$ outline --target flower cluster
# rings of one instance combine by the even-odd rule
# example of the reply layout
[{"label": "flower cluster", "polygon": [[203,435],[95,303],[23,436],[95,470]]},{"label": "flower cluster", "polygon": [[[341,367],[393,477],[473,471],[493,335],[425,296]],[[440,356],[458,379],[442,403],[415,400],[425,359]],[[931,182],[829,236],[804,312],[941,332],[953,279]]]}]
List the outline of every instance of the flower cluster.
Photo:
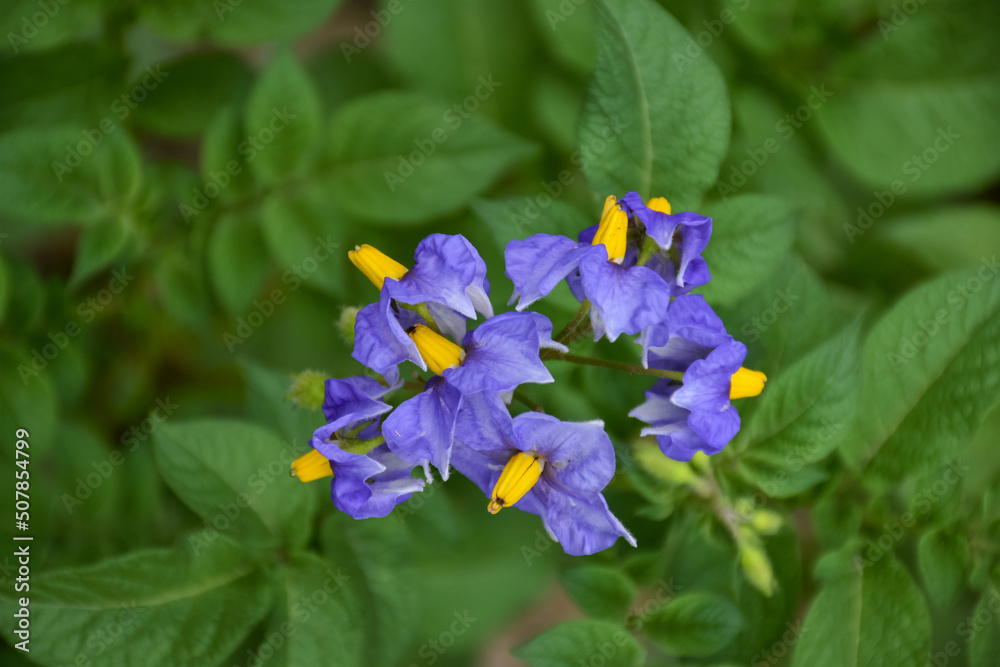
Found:
[{"label": "flower cluster", "polygon": [[[326,380],[323,410],[328,423],[314,432],[311,451],[293,462],[292,473],[304,482],[332,476],[332,500],[338,509],[358,519],[383,516],[432,481],[432,466],[447,481],[452,467],[477,485],[488,498],[487,510],[494,514],[509,505],[540,516],[547,531],[571,555],[586,555],[608,548],[621,537],[634,546],[635,540],[610,510],[603,493],[615,475],[615,451],[601,421],[562,422],[525,399],[534,409],[512,416],[509,406],[525,384],[554,382],[544,361],[554,360],[603,365],[601,360],[571,356],[565,344],[592,328],[595,340],[633,334],[641,350],[641,364],[629,369],[656,378],[644,401],[629,414],[649,424],[641,434],[654,435],[665,456],[686,462],[698,451],[716,454],[734,437],[741,423],[731,400],[760,394],[766,377],[741,366],[748,349],[727,333],[723,324],[701,296],[688,293],[711,279],[702,253],[711,235],[712,219],[693,213],[673,213],[663,197],[645,202],[633,191],[620,198],[608,197],[598,225],[581,231],[576,240],[543,233],[509,243],[505,251],[506,274],[514,286],[515,311],[494,315],[486,266],[476,249],[461,235],[432,234],[419,243],[410,268],[363,244],[348,253],[352,262],[379,289],[379,298],[356,315],[354,358],[379,376]],[[523,309],[551,292],[564,279],[582,305],[574,321],[555,339],[549,318]],[[400,364],[413,364],[405,381]]]}]

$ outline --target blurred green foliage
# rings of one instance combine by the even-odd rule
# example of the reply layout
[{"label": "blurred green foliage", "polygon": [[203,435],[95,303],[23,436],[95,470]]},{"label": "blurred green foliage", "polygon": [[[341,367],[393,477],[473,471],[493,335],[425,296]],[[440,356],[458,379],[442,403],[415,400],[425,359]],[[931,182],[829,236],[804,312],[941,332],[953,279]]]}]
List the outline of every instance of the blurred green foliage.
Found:
[{"label": "blurred green foliage", "polygon": [[[0,415],[4,488],[26,464],[15,448],[17,428],[30,433],[31,653],[2,646],[3,664],[84,665],[500,665],[509,650],[528,665],[997,665],[1000,654],[1000,292],[998,183],[1000,179],[1000,6],[990,0],[715,0],[698,4],[673,0],[131,0],[15,0],[0,9]],[[714,217],[714,236],[706,254],[714,279],[703,291],[770,380],[762,397],[741,405],[743,430],[711,463],[671,464],[637,440],[638,423],[625,415],[641,400],[644,381],[604,369],[551,366],[557,382],[529,390],[548,412],[567,420],[604,419],[620,458],[608,502],[640,542],[580,560],[563,556],[532,515],[488,515],[479,491],[463,480],[433,485],[383,519],[356,522],[333,511],[325,483],[301,485],[286,474],[323,415],[285,402],[293,372],[358,375],[341,312],[375,300],[374,290],[344,259],[355,243],[370,243],[406,264],[419,239],[431,232],[463,233],[485,257],[498,308],[512,290],[503,273],[503,244],[539,232],[573,234],[596,221],[604,196],[632,189]],[[0,554],[0,634],[14,645],[16,561],[12,546]],[[538,307],[560,327],[577,308],[563,287]],[[583,342],[579,351],[634,362],[631,346]],[[0,533],[15,545],[12,490]]]}]

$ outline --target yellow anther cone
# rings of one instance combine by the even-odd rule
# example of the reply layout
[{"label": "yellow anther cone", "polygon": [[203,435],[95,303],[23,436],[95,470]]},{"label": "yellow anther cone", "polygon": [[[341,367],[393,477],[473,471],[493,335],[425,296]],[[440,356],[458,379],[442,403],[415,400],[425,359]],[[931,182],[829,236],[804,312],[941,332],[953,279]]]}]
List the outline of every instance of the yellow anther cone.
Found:
[{"label": "yellow anther cone", "polygon": [[731,381],[730,399],[758,396],[762,391],[767,378],[763,372],[748,369],[742,366],[737,372],[733,374]]},{"label": "yellow anther cone", "polygon": [[604,244],[607,249],[609,260],[619,264],[623,261],[625,255],[627,240],[628,216],[617,204],[617,199],[613,195],[607,197],[598,230],[595,234],[592,245]]},{"label": "yellow anther cone", "polygon": [[416,346],[418,351],[430,370],[437,375],[442,374],[444,370],[458,366],[464,357],[464,350],[459,346],[448,339],[422,324],[418,324],[406,331]]},{"label": "yellow anther cone", "polygon": [[325,457],[317,450],[313,449],[308,453],[294,460],[291,465],[291,476],[296,477],[303,482],[308,482],[334,475],[329,460]]},{"label": "yellow anther cone", "polygon": [[386,278],[398,280],[407,272],[407,268],[370,245],[365,244],[356,247],[348,253],[350,260],[380,291]]},{"label": "yellow anther cone", "polygon": [[544,467],[544,461],[535,454],[520,452],[511,458],[505,467],[493,490],[492,497],[487,509],[491,514],[495,514],[505,507],[515,504],[533,487],[538,480]]}]

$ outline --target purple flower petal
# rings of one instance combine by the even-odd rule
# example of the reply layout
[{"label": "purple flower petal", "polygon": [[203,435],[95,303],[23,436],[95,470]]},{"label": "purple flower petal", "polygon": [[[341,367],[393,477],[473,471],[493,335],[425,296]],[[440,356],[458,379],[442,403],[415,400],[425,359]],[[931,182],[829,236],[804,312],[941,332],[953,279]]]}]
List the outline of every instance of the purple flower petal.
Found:
[{"label": "purple flower petal", "polygon": [[[426,365],[413,342],[406,333],[404,327],[397,318],[397,314],[393,310],[388,290],[384,288],[380,294],[380,301],[364,307],[358,312],[355,323],[355,346],[352,356],[361,363],[383,376],[390,384],[394,384],[399,378],[398,364],[408,359],[426,371]],[[403,308],[398,315],[405,317],[417,317]],[[392,279],[387,279],[385,283],[390,283]]]},{"label": "purple flower petal", "polygon": [[636,546],[635,539],[611,512],[603,495],[599,493],[576,494],[561,486],[551,484],[541,480],[532,491],[544,507],[543,519],[547,529],[560,543],[567,554],[580,556],[592,554],[611,547],[619,537],[624,537],[629,544]]},{"label": "purple flower petal", "polygon": [[425,390],[400,404],[384,421],[383,434],[390,449],[403,460],[416,465],[428,459],[439,470],[444,480],[448,480],[450,460],[457,416],[462,402],[462,393],[440,378],[434,378],[428,382]]},{"label": "purple flower petal", "polygon": [[540,345],[539,314],[510,312],[499,315],[485,322],[466,337],[466,355],[461,365],[444,371],[445,380],[466,395],[485,390],[500,392],[510,391],[523,383],[543,383],[552,382],[553,378],[539,357]]},{"label": "purple flower petal", "polygon": [[505,249],[506,276],[516,285],[509,304],[518,303],[517,310],[521,311],[535,301],[549,294],[563,279],[576,270],[581,256],[588,248],[581,249],[573,240],[563,236],[544,234],[535,234],[523,240],[513,240],[508,243]]},{"label": "purple flower petal", "polygon": [[603,252],[585,255],[579,264],[584,292],[593,304],[591,316],[596,340],[606,334],[610,341],[614,341],[622,333],[633,334],[666,319],[671,295],[670,286],[656,273],[645,267],[626,268],[607,260],[607,253],[603,246],[594,246]]},{"label": "purple flower petal", "polygon": [[603,422],[599,420],[587,422],[563,422],[549,415],[531,412],[515,416],[513,423],[516,439],[514,444],[523,451],[538,451],[546,460],[546,474],[554,475],[566,486],[579,491],[600,491],[608,485],[615,474],[615,452],[610,439],[605,432]]},{"label": "purple flower petal", "polygon": [[375,420],[380,415],[391,410],[391,406],[378,399],[390,390],[371,378],[365,377],[352,377],[343,379],[328,379],[325,384],[325,394],[323,410],[329,425],[335,431],[344,428],[352,429],[364,422]]},{"label": "purple flower petal", "polygon": [[644,330],[636,341],[643,347],[643,366],[684,372],[693,361],[704,358],[716,347],[732,340],[722,321],[700,295],[686,295],[674,299],[669,308],[666,320]]},{"label": "purple flower petal", "polygon": [[486,277],[487,269],[485,263],[470,242],[460,235],[431,234],[421,241],[416,250],[414,265],[400,280],[386,283],[391,296],[398,301],[411,305],[426,302],[441,303],[470,319],[475,319],[477,310],[488,318],[493,316],[492,306],[488,300],[489,284]]}]

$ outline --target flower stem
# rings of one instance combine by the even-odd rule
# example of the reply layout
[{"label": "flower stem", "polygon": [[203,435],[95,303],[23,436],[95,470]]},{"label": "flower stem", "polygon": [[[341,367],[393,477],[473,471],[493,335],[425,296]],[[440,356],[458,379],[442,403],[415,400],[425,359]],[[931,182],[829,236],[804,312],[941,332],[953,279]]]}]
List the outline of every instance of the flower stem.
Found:
[{"label": "flower stem", "polygon": [[636,265],[639,266],[644,266],[649,260],[658,248],[657,243],[650,237],[646,235]]},{"label": "flower stem", "polygon": [[673,371],[650,368],[645,368],[637,364],[597,359],[564,353],[555,352],[549,355],[547,359],[559,360],[579,364],[621,370],[634,374],[668,378],[683,381],[683,371]]},{"label": "flower stem", "polygon": [[402,307],[415,312],[423,318],[428,326],[436,333],[441,334],[440,328],[439,328],[430,312],[426,303],[421,303],[412,305],[399,303],[398,305]]},{"label": "flower stem", "polygon": [[556,342],[565,344],[570,337],[575,333],[580,324],[587,315],[591,307],[591,302],[586,298],[582,303],[580,308],[574,317],[555,338]]},{"label": "flower stem", "polygon": [[513,398],[523,404],[531,410],[537,412],[544,413],[544,408],[538,403],[529,398],[520,388],[514,390],[513,394]]}]

